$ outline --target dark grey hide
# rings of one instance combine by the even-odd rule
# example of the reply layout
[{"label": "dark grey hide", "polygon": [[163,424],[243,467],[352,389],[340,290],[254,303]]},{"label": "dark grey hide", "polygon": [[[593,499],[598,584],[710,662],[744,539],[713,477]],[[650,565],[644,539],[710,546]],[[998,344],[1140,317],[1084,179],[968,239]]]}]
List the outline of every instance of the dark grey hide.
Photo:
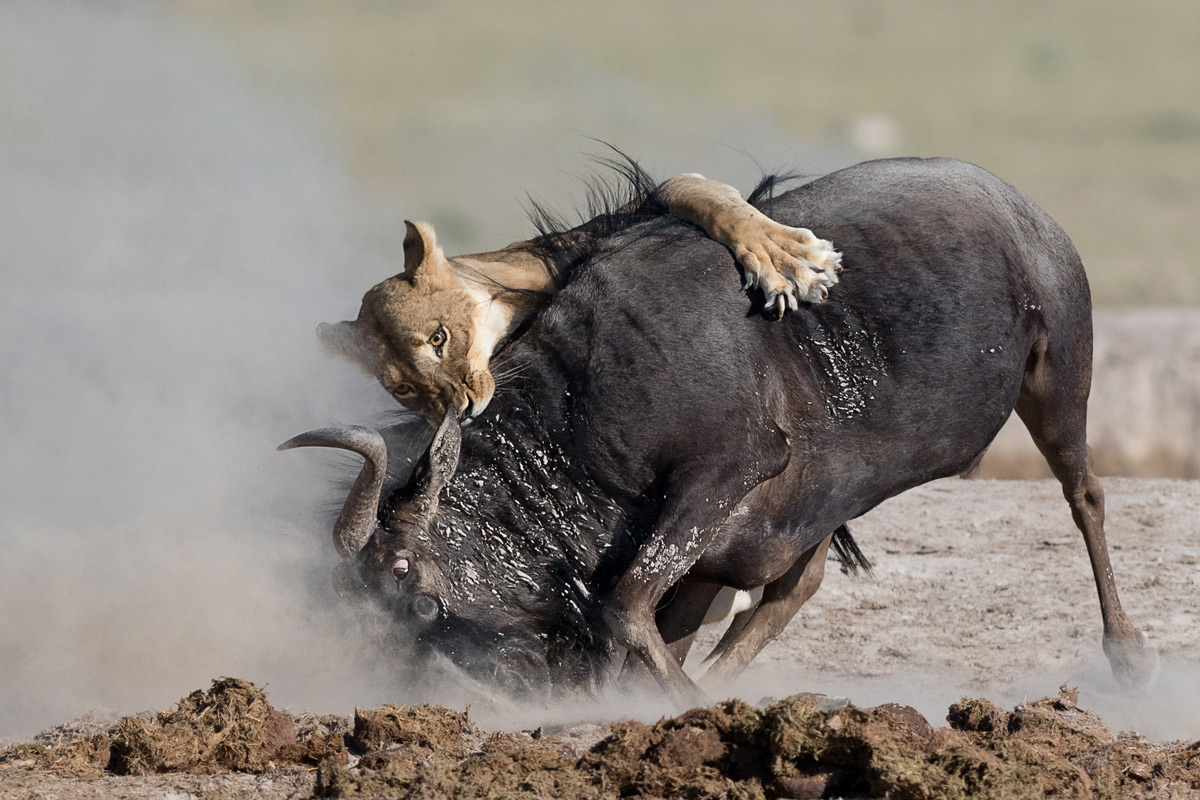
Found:
[{"label": "dark grey hide", "polygon": [[[768,588],[760,608],[740,616],[709,662],[714,681],[736,675],[818,587],[831,532],[900,491],[972,469],[1015,407],[1059,480],[1091,557],[1104,623],[1104,646],[1117,675],[1131,684],[1144,680],[1156,660],[1118,601],[1105,544],[1102,488],[1091,471],[1085,431],[1092,342],[1089,290],[1079,258],[1065,233],[1027,197],[978,167],[948,159],[867,162],[815,180],[763,207],[784,223],[809,227],[843,252],[844,274],[828,301],[772,322],[759,312],[762,300],[741,292],[728,251],[669,218],[640,226],[605,243],[521,338],[492,361],[496,373],[519,368],[519,375],[467,429],[448,417],[434,440],[425,479],[380,504],[380,524],[352,563],[360,584],[391,607],[408,636],[514,688],[573,686],[605,678],[619,645],[682,706],[703,698],[679,665],[704,607],[719,586]],[[655,613],[673,585],[682,598]]]}]

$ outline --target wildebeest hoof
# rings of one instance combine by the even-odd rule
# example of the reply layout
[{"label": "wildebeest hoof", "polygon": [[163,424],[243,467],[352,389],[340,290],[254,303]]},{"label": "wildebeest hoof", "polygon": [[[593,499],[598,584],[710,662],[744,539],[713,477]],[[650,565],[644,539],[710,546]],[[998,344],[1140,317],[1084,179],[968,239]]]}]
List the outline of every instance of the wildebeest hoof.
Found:
[{"label": "wildebeest hoof", "polygon": [[1123,687],[1129,689],[1139,689],[1149,687],[1156,682],[1160,669],[1160,665],[1157,648],[1150,644],[1145,633],[1135,631],[1133,635],[1121,639],[1106,637],[1103,642],[1103,649],[1110,663],[1114,676]]},{"label": "wildebeest hoof", "polygon": [[674,706],[681,712],[694,708],[712,705],[712,700],[706,692],[698,685],[689,680],[686,684],[672,686],[668,692]]}]

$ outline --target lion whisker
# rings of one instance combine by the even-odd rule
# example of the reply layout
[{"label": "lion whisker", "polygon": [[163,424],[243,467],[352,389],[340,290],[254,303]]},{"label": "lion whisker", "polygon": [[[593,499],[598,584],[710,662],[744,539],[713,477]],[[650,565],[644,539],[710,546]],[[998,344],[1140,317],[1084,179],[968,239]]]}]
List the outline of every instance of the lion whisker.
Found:
[{"label": "lion whisker", "polygon": [[504,380],[521,375],[531,364],[531,361],[525,361],[511,366],[499,372],[493,371],[492,376],[494,381],[498,383]]}]

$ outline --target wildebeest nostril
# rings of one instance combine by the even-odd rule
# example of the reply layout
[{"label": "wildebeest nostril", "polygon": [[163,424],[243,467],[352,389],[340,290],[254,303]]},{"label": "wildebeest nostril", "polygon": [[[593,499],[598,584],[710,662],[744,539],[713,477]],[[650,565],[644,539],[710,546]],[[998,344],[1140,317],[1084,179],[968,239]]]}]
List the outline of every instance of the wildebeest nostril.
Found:
[{"label": "wildebeest nostril", "polygon": [[496,682],[507,692],[515,696],[529,695],[546,691],[549,687],[549,675],[544,661],[531,651],[520,649],[509,649],[505,648],[495,654],[493,676]]}]

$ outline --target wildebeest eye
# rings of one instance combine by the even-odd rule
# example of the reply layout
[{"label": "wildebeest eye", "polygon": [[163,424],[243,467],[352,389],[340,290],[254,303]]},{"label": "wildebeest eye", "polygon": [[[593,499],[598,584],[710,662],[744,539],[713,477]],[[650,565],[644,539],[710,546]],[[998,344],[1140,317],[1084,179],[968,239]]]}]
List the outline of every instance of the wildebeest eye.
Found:
[{"label": "wildebeest eye", "polygon": [[412,385],[405,383],[400,383],[393,388],[391,393],[396,397],[408,397],[417,393]]},{"label": "wildebeest eye", "polygon": [[398,582],[402,580],[410,573],[410,562],[408,558],[402,557],[396,560],[392,566],[392,574]]}]

